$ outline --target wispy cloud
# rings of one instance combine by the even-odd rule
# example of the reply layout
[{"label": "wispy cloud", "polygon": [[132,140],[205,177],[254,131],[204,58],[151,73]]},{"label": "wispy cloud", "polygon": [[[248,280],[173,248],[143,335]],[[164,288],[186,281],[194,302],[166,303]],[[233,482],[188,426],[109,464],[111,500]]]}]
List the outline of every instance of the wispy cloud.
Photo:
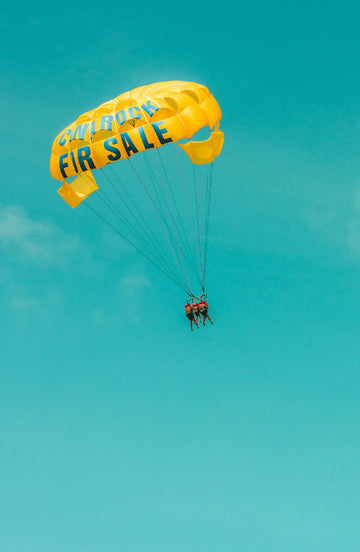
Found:
[{"label": "wispy cloud", "polygon": [[65,265],[76,251],[80,250],[80,244],[78,238],[72,236],[68,236],[62,232],[50,221],[33,219],[26,212],[22,206],[6,206],[0,205],[0,244],[3,248],[7,248],[12,254],[12,256],[21,256],[37,264]]},{"label": "wispy cloud", "polygon": [[2,259],[2,265],[0,269],[0,280],[2,296],[4,300],[14,314],[19,315],[24,322],[35,314],[46,319],[47,313],[57,311],[63,305],[65,293],[64,283],[65,271],[71,279],[71,269],[81,266],[80,261],[87,257],[83,267],[85,271],[89,271],[89,261],[87,249],[82,244],[77,236],[67,235],[51,221],[44,219],[36,219],[31,217],[22,206],[5,206],[0,204],[0,252]]},{"label": "wispy cloud", "polygon": [[356,258],[360,259],[360,222],[352,222],[354,223],[349,223],[348,230],[347,244],[349,249]]},{"label": "wispy cloud", "polygon": [[130,295],[141,293],[152,287],[151,281],[149,279],[145,274],[138,272],[130,272],[124,277],[122,279],[119,284],[120,289],[123,294]]},{"label": "wispy cloud", "polygon": [[152,288],[152,284],[148,277],[142,272],[134,269],[123,277],[119,284],[120,299],[122,306],[122,308],[126,310],[129,317],[134,323],[138,323],[140,320],[140,314],[146,300],[146,294],[150,292]]},{"label": "wispy cloud", "polygon": [[139,323],[141,319],[141,313],[144,309],[147,302],[147,294],[152,292],[152,284],[149,278],[138,268],[133,267],[123,276],[118,285],[118,292],[114,298],[118,307],[115,314],[113,309],[109,309],[109,305],[104,304],[98,305],[92,310],[92,321],[97,325],[112,325],[118,323],[119,320],[125,318],[135,324]]},{"label": "wispy cloud", "polygon": [[306,224],[315,232],[334,245],[340,250],[351,255],[353,259],[360,260],[360,189],[355,194],[353,201],[348,206],[340,205],[327,206],[325,205],[314,205],[302,211],[301,215]]},{"label": "wispy cloud", "polygon": [[347,245],[352,253],[356,258],[360,259],[360,188],[356,193],[355,197],[354,206],[354,212],[355,214],[352,220],[349,220],[347,226]]},{"label": "wispy cloud", "polygon": [[3,298],[12,313],[16,318],[18,322],[25,324],[33,322],[34,318],[47,320],[56,313],[60,312],[64,305],[64,295],[62,289],[54,284],[47,286],[34,286],[33,282],[29,282],[26,280],[16,280],[16,275],[14,270],[11,280],[2,285]]},{"label": "wispy cloud", "polygon": [[30,316],[36,313],[39,314],[43,314],[50,310],[51,312],[54,302],[52,296],[48,293],[35,296],[31,296],[25,288],[26,287],[20,285],[16,286],[12,285],[8,291],[8,302],[12,310],[23,317]]}]

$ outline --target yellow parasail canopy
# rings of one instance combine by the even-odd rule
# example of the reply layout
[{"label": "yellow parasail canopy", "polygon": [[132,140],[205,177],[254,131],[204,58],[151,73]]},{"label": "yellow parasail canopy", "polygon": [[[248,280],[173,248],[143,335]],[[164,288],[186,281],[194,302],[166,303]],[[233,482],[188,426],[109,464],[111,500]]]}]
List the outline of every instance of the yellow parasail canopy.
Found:
[{"label": "yellow parasail canopy", "polygon": [[[79,116],[77,120],[62,130],[53,143],[50,164],[51,173],[54,178],[62,181],[122,159],[126,159],[132,155],[153,148],[159,148],[168,143],[188,139],[187,143],[179,144],[194,164],[204,164],[212,162],[220,152],[223,144],[223,133],[217,128],[221,117],[221,111],[217,102],[206,87],[196,83],[180,81],[170,81],[143,86],[122,94],[93,110]],[[192,136],[203,127],[209,127],[212,132],[209,139],[204,141],[191,141]],[[90,186],[89,193],[95,190]]]},{"label": "yellow parasail canopy", "polygon": [[[212,163],[222,150],[224,135],[218,126],[222,115],[217,101],[203,84],[181,81],[168,81],[143,86],[122,94],[98,107],[79,116],[74,122],[63,129],[53,142],[50,163],[51,175],[62,183],[57,193],[74,209],[95,192],[100,190],[85,205],[185,292],[192,296],[193,276],[204,294],[213,171]],[[106,166],[142,153],[144,158],[137,164],[146,168],[144,179],[132,161],[118,164],[119,171]],[[158,149],[170,143],[176,143],[186,154],[191,161],[182,166],[183,155],[173,156],[174,148],[168,147],[163,157]],[[211,132],[208,140],[199,140],[196,133],[204,128]],[[94,170],[104,168],[98,175],[103,178],[99,189]],[[152,150],[151,155],[144,155],[145,150]],[[168,174],[163,158],[168,162]],[[151,167],[151,158],[156,165]]]}]

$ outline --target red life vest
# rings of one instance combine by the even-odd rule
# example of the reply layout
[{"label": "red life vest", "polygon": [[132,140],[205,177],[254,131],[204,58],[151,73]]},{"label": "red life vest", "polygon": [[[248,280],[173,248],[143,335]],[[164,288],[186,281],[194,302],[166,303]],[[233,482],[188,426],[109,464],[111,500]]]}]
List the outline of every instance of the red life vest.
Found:
[{"label": "red life vest", "polygon": [[192,306],[189,304],[187,304],[184,306],[186,314],[190,314],[192,311]]}]

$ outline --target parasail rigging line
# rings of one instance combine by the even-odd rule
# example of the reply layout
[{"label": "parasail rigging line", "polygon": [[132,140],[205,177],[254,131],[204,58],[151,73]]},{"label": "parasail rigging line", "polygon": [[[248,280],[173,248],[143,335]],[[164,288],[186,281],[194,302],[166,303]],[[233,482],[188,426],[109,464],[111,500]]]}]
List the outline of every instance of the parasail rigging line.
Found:
[{"label": "parasail rigging line", "polygon": [[206,211],[205,230],[205,234],[204,257],[204,284],[206,277],[207,256],[208,244],[209,233],[210,217],[210,213],[212,193],[213,173],[213,163],[210,164],[209,172],[207,176],[206,191]]},{"label": "parasail rigging line", "polygon": [[204,272],[203,265],[204,267],[203,258],[202,242],[201,221],[200,203],[199,190],[199,181],[198,166],[193,165],[194,192],[197,216],[197,221],[199,240],[200,258],[201,270],[202,288],[204,293]]},{"label": "parasail rigging line", "polygon": [[[111,201],[104,192],[99,190],[98,196],[101,201],[111,210],[116,218],[127,228],[129,232],[134,234],[135,238],[137,238],[140,243],[137,247],[141,252],[141,247],[149,250],[149,246],[143,242],[141,240],[137,235],[137,231],[131,228],[131,227],[118,209]],[[165,273],[171,274],[172,271],[167,267],[162,266],[163,272]],[[157,266],[161,266],[162,264],[159,259],[155,258],[157,262]],[[179,280],[179,277],[173,272],[173,278]],[[151,251],[147,253],[147,257],[148,256],[154,253],[150,250]]]},{"label": "parasail rigging line", "polygon": [[[158,203],[158,212],[162,219],[168,231],[169,239],[170,237],[174,248],[176,249],[177,245],[176,238],[174,234],[170,228],[168,222],[168,217],[165,212],[163,204],[164,202],[166,206],[166,197],[163,193],[161,188],[160,179],[157,178],[154,172],[154,170],[149,161],[145,156],[146,164],[150,177],[150,179],[156,195]],[[191,268],[193,271],[193,269],[187,257],[185,257]],[[162,202],[160,198],[164,199]],[[156,164],[156,157],[155,162]]]},{"label": "parasail rigging line", "polygon": [[132,159],[128,158],[129,162],[145,191],[150,201],[152,207],[163,232],[176,261],[184,278],[191,295],[192,294],[189,282],[184,265],[182,257],[180,248],[178,242],[177,243],[178,248],[180,256],[181,265],[178,258],[172,246],[166,233],[162,222],[161,221],[158,211],[148,190]]},{"label": "parasail rigging line", "polygon": [[161,193],[160,189],[158,192],[159,185],[155,176],[154,171],[146,155],[144,155],[145,163],[148,170],[148,171],[152,185],[157,199],[159,210],[161,210],[161,212],[164,222],[166,219],[166,215],[164,210],[163,203],[161,200]]},{"label": "parasail rigging line", "polygon": [[[185,228],[184,223],[181,217],[175,195],[174,196],[173,190],[173,186],[171,185],[167,170],[162,157],[160,150],[158,148],[157,152],[160,162],[170,193],[176,212],[184,238],[184,240],[182,244],[184,249],[184,253],[187,252],[186,259],[195,277],[198,278],[194,268],[196,266]],[[199,282],[201,286],[201,277]],[[182,234],[178,231],[179,236]]]},{"label": "parasail rigging line", "polygon": [[[170,234],[166,234],[164,226],[161,220],[161,215],[150,193],[133,160],[129,158],[130,165],[135,172],[142,185],[150,201],[152,208],[161,227],[170,248],[179,267],[183,277],[190,291],[190,286],[186,271],[182,254],[181,250],[174,227],[173,228],[174,233],[172,234],[166,219],[166,217],[163,221],[169,233]],[[175,247],[171,246],[170,239],[170,238],[174,237],[176,246]],[[179,257],[178,258],[175,252],[176,247],[179,253]]]},{"label": "parasail rigging line", "polygon": [[149,261],[175,284],[191,297],[192,293],[187,289],[177,280],[176,280],[159,265],[143,251],[132,241],[128,238],[115,226],[102,215],[97,209],[92,206],[87,202],[83,202],[83,205],[87,208],[93,213],[115,232],[123,239],[133,247],[143,256]]},{"label": "parasail rigging line", "polygon": [[182,248],[180,247],[181,237],[178,229],[175,223],[175,221],[171,211],[169,203],[165,190],[162,177],[161,178],[161,173],[154,151],[154,159],[157,170],[162,193],[168,213],[172,228],[174,237],[177,245],[184,269],[186,276],[187,276],[184,260],[185,259],[192,270],[192,265],[187,256],[183,241],[181,244]]},{"label": "parasail rigging line", "polygon": [[332,445],[319,431],[309,417],[304,414],[303,412],[293,401],[272,376],[260,363],[248,349],[243,344],[236,335],[212,308],[211,311],[227,331],[228,333],[238,344],[255,365],[288,404],[306,424],[317,438],[328,450],[331,454],[346,470],[351,477],[360,484],[360,478],[357,473],[356,474],[350,465],[342,458]]},{"label": "parasail rigging line", "polygon": [[[114,178],[121,187],[125,195],[121,194],[111,178],[105,172],[103,173],[106,178],[123,204],[124,204],[126,208],[149,242],[148,248],[151,249],[153,256],[166,267],[168,271],[172,273],[175,278],[177,277],[170,264],[163,254],[159,245],[155,239],[151,235],[151,229],[148,223],[136,205],[136,204],[119,177],[110,165],[110,168]],[[140,239],[138,236],[139,242],[143,238],[140,233]],[[142,220],[147,229],[142,225],[141,220]],[[135,224],[132,228],[135,234]],[[144,245],[148,243],[144,238]],[[125,196],[130,200],[127,203]]]},{"label": "parasail rigging line", "polygon": [[179,162],[180,170],[181,177],[184,191],[189,217],[195,249],[197,259],[199,267],[199,273],[197,276],[198,282],[199,280],[200,285],[202,285],[201,278],[201,266],[199,252],[195,234],[194,226],[192,217],[191,212],[189,200],[187,191],[181,159],[179,151],[177,151],[178,158]]},{"label": "parasail rigging line", "polygon": [[[110,209],[114,215],[117,220],[125,226],[129,232],[133,234],[136,239],[140,242],[140,246],[137,244],[137,250],[143,252],[148,259],[150,255],[154,255],[153,256],[156,261],[156,266],[161,267],[162,271],[168,275],[168,276],[172,275],[172,279],[180,282],[181,278],[176,274],[165,263],[165,267],[159,258],[158,260],[147,244],[142,241],[139,237],[137,231],[132,228],[119,210],[116,205],[114,205],[108,197],[103,191],[99,190],[97,196],[104,205]],[[144,252],[150,249],[150,251]]]}]

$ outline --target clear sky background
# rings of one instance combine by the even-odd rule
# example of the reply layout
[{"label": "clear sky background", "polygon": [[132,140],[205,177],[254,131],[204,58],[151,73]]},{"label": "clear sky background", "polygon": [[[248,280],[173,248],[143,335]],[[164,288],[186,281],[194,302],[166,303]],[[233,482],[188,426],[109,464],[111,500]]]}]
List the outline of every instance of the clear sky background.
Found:
[{"label": "clear sky background", "polygon": [[55,193],[58,185],[48,173],[51,144],[58,132],[82,113],[137,85],[176,79],[205,83],[223,109],[224,150],[216,163],[208,263],[209,303],[348,465],[360,476],[359,332],[360,328],[360,150],[359,8],[357,2],[273,3],[211,2],[139,3],[10,3],[1,14],[1,155],[0,247],[1,321],[0,346],[0,549],[5,552],[299,552],[357,552],[360,548],[360,486],[269,382],[217,318],[213,326],[191,333],[183,311],[184,294],[83,209],[75,212]]}]

